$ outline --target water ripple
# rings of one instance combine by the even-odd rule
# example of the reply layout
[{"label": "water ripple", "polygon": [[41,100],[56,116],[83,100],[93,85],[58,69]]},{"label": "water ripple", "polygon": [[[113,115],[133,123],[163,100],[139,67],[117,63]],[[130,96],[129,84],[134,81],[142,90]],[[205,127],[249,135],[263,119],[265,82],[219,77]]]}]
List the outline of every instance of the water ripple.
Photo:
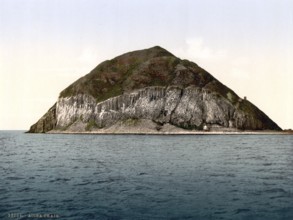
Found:
[{"label": "water ripple", "polygon": [[198,219],[293,219],[293,164],[292,137],[279,135],[253,136],[230,135],[220,136],[139,136],[131,135],[127,136],[95,135],[30,135],[17,132],[0,132],[0,173],[2,180],[0,184],[0,216],[7,216],[8,212],[29,213],[55,213],[60,215],[62,219]]}]

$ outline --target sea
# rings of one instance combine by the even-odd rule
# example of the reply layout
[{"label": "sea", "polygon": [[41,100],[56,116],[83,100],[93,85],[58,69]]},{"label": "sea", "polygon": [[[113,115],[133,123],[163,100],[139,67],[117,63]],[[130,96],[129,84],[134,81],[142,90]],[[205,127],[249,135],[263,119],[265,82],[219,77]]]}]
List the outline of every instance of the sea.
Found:
[{"label": "sea", "polygon": [[74,220],[87,219],[110,220],[179,219],[211,219],[252,220],[256,219],[273,220],[293,220],[293,135],[116,135],[26,134],[22,131],[0,131],[0,219],[65,219]]}]

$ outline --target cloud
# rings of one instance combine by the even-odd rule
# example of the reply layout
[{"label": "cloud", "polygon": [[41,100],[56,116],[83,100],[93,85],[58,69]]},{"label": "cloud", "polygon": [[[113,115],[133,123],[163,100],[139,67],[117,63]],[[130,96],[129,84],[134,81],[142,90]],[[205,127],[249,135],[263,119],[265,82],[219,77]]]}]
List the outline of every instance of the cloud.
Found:
[{"label": "cloud", "polygon": [[196,61],[213,61],[225,59],[227,55],[227,51],[223,49],[213,49],[205,45],[204,39],[200,38],[190,38],[185,40],[185,48],[179,52],[179,54],[184,53],[186,58]]},{"label": "cloud", "polygon": [[251,74],[251,70],[252,60],[249,58],[239,54],[239,53],[232,52],[224,48],[213,48],[209,46],[208,47],[203,38],[189,38],[185,40],[185,46],[180,48],[175,51],[180,56],[193,61],[215,74],[220,74],[228,79],[243,80],[249,80]]},{"label": "cloud", "polygon": [[82,51],[80,57],[79,55],[78,61],[85,64],[89,64],[91,65],[96,64],[97,60],[99,60],[98,57],[97,51],[93,49],[87,48],[86,49],[82,49],[84,50]]}]

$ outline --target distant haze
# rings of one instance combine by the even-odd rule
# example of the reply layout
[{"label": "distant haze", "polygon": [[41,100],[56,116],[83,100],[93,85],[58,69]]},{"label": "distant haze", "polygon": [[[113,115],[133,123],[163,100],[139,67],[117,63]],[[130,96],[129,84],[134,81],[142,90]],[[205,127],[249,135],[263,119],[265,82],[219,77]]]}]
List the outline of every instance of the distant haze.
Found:
[{"label": "distant haze", "polygon": [[27,129],[41,117],[56,101],[60,92],[70,84],[87,73],[101,62],[126,52],[159,45],[180,58],[192,60],[234,91],[241,97],[245,96],[263,111],[283,129],[293,128],[293,61],[293,0],[238,0],[205,0],[142,0],[138,1],[126,0],[26,0],[0,0],[0,98],[1,102],[0,113],[0,129]]}]

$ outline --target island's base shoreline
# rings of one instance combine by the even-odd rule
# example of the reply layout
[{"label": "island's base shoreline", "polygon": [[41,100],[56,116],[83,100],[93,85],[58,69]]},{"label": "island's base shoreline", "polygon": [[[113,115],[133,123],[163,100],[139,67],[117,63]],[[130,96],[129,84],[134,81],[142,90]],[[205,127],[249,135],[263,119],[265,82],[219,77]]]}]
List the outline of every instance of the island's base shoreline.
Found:
[{"label": "island's base shoreline", "polygon": [[289,134],[293,134],[293,132],[287,131],[265,130],[242,130],[235,128],[231,128],[216,126],[210,127],[210,130],[200,130],[192,129],[190,130],[181,128],[168,123],[161,126],[157,126],[159,125],[150,120],[144,119],[139,120],[134,122],[136,123],[124,122],[118,122],[111,126],[102,128],[98,128],[94,127],[90,130],[86,130],[86,124],[80,122],[74,123],[71,127],[64,129],[65,130],[56,128],[46,133],[49,134],[86,134],[109,135],[264,135]]},{"label": "island's base shoreline", "polygon": [[277,131],[196,131],[176,132],[113,132],[97,131],[81,132],[67,131],[53,130],[46,133],[47,134],[77,134],[98,135],[293,135],[293,133],[291,132]]}]

